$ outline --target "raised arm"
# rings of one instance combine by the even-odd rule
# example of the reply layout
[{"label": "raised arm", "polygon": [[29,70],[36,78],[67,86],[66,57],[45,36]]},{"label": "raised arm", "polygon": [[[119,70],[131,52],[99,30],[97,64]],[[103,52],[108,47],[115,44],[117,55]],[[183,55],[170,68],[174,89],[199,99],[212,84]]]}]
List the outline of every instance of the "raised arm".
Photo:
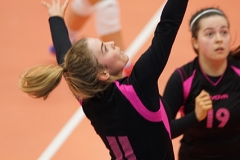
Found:
[{"label": "raised arm", "polygon": [[68,31],[63,18],[67,7],[69,2],[69,0],[65,0],[65,1],[62,6],[61,4],[61,0],[52,0],[52,4],[50,4],[44,1],[40,2],[48,9],[49,17],[50,15],[49,21],[52,38],[52,39],[56,53],[56,56],[58,64],[62,64],[63,62],[64,57],[66,53],[69,49],[72,46],[69,38]]},{"label": "raised arm", "polygon": [[163,9],[162,15],[161,16],[160,21],[157,26],[152,41],[151,45],[148,49],[139,59],[136,63],[134,67],[132,72],[137,79],[138,84],[140,85],[144,85],[154,83],[156,84],[160,75],[162,72],[166,64],[171,51],[172,46],[185,13],[188,1],[189,0],[168,0]]}]

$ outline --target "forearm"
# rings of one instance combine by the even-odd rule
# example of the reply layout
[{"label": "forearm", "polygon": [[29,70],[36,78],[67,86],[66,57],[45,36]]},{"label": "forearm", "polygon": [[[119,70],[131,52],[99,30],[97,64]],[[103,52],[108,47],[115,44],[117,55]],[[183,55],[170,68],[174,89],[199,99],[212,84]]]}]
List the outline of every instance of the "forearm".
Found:
[{"label": "forearm", "polygon": [[55,17],[50,17],[49,20],[50,27],[52,39],[56,53],[56,56],[58,64],[62,64],[64,60],[64,57],[67,52],[71,47],[71,43],[69,37],[67,28],[64,21],[61,17],[53,16]]},{"label": "forearm", "polygon": [[157,81],[165,66],[168,60],[169,56],[170,55],[172,46],[175,39],[180,26],[187,7],[188,0],[168,0],[168,1],[164,7],[161,17],[160,21],[157,26],[155,30],[153,39],[151,44],[147,51],[142,55],[136,63],[138,70],[136,71],[133,70],[138,77],[149,77],[149,81],[144,81],[140,82],[141,84],[152,83],[156,82]]},{"label": "forearm", "polygon": [[189,129],[193,127],[194,126],[200,122],[198,121],[194,112],[193,112],[191,113],[190,113],[186,115],[185,116],[178,119],[173,119],[171,122],[171,132],[172,138],[175,138],[179,136]]},{"label": "forearm", "polygon": [[151,55],[153,55],[152,59],[154,59],[154,64],[159,67],[158,68],[158,72],[160,72],[161,73],[165,66],[167,62],[175,39],[181,24],[187,7],[188,1],[189,0],[168,0],[164,8],[161,16],[160,21],[156,29],[154,38],[153,40],[151,50],[156,53]]}]

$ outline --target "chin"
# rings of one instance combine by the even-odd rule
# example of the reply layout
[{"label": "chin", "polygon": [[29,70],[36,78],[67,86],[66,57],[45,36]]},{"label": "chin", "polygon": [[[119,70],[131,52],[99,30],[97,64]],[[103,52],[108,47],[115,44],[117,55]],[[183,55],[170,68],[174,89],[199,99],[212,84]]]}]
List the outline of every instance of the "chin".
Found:
[{"label": "chin", "polygon": [[227,56],[219,56],[212,58],[213,61],[220,62],[227,60]]}]

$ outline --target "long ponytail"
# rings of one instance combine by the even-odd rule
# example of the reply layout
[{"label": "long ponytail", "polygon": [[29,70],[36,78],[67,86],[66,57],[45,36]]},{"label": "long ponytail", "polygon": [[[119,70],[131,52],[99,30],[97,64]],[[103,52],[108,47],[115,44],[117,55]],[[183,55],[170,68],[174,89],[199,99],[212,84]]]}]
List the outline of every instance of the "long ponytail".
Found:
[{"label": "long ponytail", "polygon": [[34,98],[43,98],[45,101],[49,95],[53,89],[54,90],[57,87],[60,82],[62,78],[63,73],[63,69],[61,66],[43,65],[39,65],[29,69],[28,71],[21,76],[20,81],[20,88],[21,90],[29,95]]}]

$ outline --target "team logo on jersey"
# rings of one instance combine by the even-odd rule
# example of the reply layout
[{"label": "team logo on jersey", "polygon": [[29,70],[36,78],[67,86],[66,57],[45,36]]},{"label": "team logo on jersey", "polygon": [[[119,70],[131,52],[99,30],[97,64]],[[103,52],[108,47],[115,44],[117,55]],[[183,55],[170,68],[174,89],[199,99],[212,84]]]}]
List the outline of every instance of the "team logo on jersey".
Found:
[{"label": "team logo on jersey", "polygon": [[211,100],[219,100],[228,99],[229,95],[228,97],[228,94],[218,94],[220,95],[215,95],[211,96]]}]

